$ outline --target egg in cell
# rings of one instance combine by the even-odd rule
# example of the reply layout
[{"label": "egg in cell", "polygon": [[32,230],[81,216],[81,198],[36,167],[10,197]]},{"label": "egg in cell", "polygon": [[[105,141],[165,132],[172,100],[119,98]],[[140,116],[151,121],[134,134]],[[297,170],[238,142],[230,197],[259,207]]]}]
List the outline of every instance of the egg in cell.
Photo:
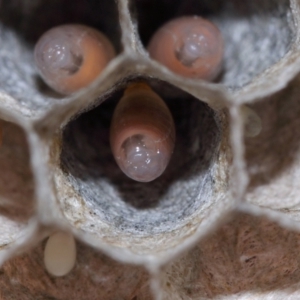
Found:
[{"label": "egg in cell", "polygon": [[222,66],[223,52],[223,41],[222,36],[218,28],[211,22],[200,17],[193,16],[191,17],[182,17],[172,20],[161,27],[153,36],[148,46],[148,50],[151,57],[165,66],[174,72],[185,77],[207,80],[214,80],[220,71]]},{"label": "egg in cell", "polygon": [[166,168],[170,160],[174,148],[175,136],[175,125],[171,114],[168,108],[162,99],[145,83],[132,83],[125,91],[114,112],[110,130],[110,142],[112,151],[115,159],[121,170],[129,177],[137,181],[144,182],[149,182],[160,176]]},{"label": "egg in cell", "polygon": [[53,234],[48,238],[44,251],[44,262],[46,270],[51,274],[55,276],[64,276],[68,274],[73,268],[75,264],[76,260],[76,246],[74,238],[70,233],[58,232]]},{"label": "egg in cell", "polygon": [[243,119],[244,125],[244,133],[245,137],[255,137],[260,134],[260,133],[262,129],[262,121],[256,111],[251,108],[247,106],[243,105],[240,111]]},{"label": "egg in cell", "polygon": [[111,43],[104,34],[92,28],[83,25],[76,24],[72,25],[64,25],[53,28],[42,35],[35,47],[34,53],[35,63],[41,76],[49,86],[58,92],[66,95],[71,94],[87,86],[96,79],[106,66],[110,60],[115,57],[115,51]]}]

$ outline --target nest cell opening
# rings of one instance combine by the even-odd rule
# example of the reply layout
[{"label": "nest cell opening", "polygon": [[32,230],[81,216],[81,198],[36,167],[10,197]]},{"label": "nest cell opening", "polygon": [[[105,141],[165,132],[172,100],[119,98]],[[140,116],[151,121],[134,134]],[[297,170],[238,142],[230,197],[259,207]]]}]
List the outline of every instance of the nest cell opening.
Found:
[{"label": "nest cell opening", "polygon": [[[66,179],[82,200],[93,214],[84,216],[85,210],[80,211],[81,217],[76,224],[87,230],[101,235],[101,228],[95,228],[100,220],[111,228],[115,232],[120,232],[124,235],[129,234],[139,237],[144,237],[176,230],[187,224],[196,215],[214,201],[214,186],[217,180],[214,176],[214,167],[217,163],[216,156],[219,151],[220,131],[214,111],[204,103],[184,92],[164,82],[153,80],[147,80],[152,87],[165,101],[170,109],[174,119],[176,128],[176,140],[174,152],[169,164],[163,175],[151,182],[147,183],[137,182],[127,177],[118,167],[111,152],[109,141],[109,131],[112,115],[115,107],[122,95],[126,85],[115,92],[99,106],[82,114],[76,119],[70,122],[64,129],[62,135],[61,168]],[[92,219],[90,227],[79,224]],[[76,207],[68,207],[69,210],[76,210]]]},{"label": "nest cell opening", "polygon": [[[264,216],[253,216],[239,211],[232,214],[229,220],[212,234],[201,241],[184,255],[167,265],[163,272],[164,288],[171,294],[170,299],[202,299],[205,291],[205,299],[228,299],[236,297],[235,299],[272,299],[277,291],[288,290],[293,290],[300,278],[299,261],[299,240],[300,236],[298,232],[292,231],[281,227]],[[277,298],[285,299],[289,298],[288,291],[286,295],[282,294]]]},{"label": "nest cell opening", "polygon": [[34,182],[33,175],[31,170],[29,149],[24,131],[18,126],[8,122],[0,121],[0,126],[3,132],[2,143],[0,147],[0,167],[1,171],[0,178],[0,205],[1,233],[0,244],[3,245],[13,241],[21,232],[21,228],[25,227],[28,221],[33,215],[35,211]]},{"label": "nest cell opening", "polygon": [[264,101],[253,104],[253,108],[258,112],[262,120],[262,131],[256,138],[245,138],[245,149],[247,168],[250,178],[248,189],[248,200],[256,204],[278,209],[286,209],[291,208],[298,211],[299,203],[299,178],[300,174],[299,170],[300,158],[299,152],[300,146],[300,136],[298,128],[300,124],[299,115],[300,111],[299,98],[299,78],[296,78],[283,90],[273,95]]},{"label": "nest cell opening", "polygon": [[94,28],[104,33],[112,43],[117,53],[122,50],[120,42],[121,37],[117,6],[115,1],[106,0],[102,1],[92,0],[77,0],[73,1],[67,0],[39,0],[35,1],[13,0],[5,0],[1,1],[0,22],[0,40],[1,44],[0,57],[1,74],[0,75],[0,90],[4,91],[17,100],[17,105],[23,107],[28,115],[35,114],[46,109],[64,97],[55,92],[46,85],[37,73],[33,57],[33,50],[36,43],[42,34],[53,27],[65,24],[76,23],[83,24]]},{"label": "nest cell opening", "polygon": [[190,16],[197,15],[207,19],[215,23],[222,33],[225,47],[223,65],[221,73],[217,80],[230,88],[235,89],[241,88],[253,80],[257,76],[280,60],[289,50],[293,41],[294,32],[293,27],[292,13],[289,0],[260,0],[250,1],[236,0],[224,1],[220,0],[214,1],[206,0],[202,1],[196,0],[177,0],[173,1],[165,0],[137,0],[132,3],[132,15],[137,21],[139,34],[143,44],[147,46],[153,34],[159,28],[165,23],[173,19],[183,16]]},{"label": "nest cell opening", "polygon": [[[120,299],[151,299],[151,293],[148,286],[149,276],[145,269],[140,266],[123,264],[115,261],[92,248],[77,241],[76,245],[78,256],[77,254],[76,266],[68,276],[55,277],[48,274],[45,268],[43,259],[44,255],[45,242],[40,243],[37,247],[5,262],[1,269],[0,278],[0,286],[2,299],[20,299],[27,300],[46,299],[50,300],[69,299],[103,299],[107,300]],[[144,298],[139,297],[143,294]],[[34,271],[31,270],[34,266]]]}]

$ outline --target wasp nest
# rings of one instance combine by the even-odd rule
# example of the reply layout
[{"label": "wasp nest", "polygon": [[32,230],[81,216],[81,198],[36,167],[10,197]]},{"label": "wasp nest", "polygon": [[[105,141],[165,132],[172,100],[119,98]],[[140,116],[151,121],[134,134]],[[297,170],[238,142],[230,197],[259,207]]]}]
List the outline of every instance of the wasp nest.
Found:
[{"label": "wasp nest", "polygon": [[[300,259],[299,212],[300,172],[299,129],[300,43],[299,36],[300,0],[215,0],[121,0],[117,1],[75,0],[2,0],[0,14],[0,113],[3,141],[0,151],[0,261],[2,265],[0,276],[1,299],[173,299],[300,299]],[[109,145],[109,127],[114,109],[126,86],[137,79],[146,82],[166,101],[174,117],[177,137],[174,152],[167,170],[159,179],[147,184],[132,181],[121,172],[114,161]],[[33,59],[33,47],[39,37],[51,27],[68,23],[80,23],[100,29],[112,42],[118,54],[89,87],[71,96],[63,97],[49,89],[38,76]],[[198,15],[213,21],[222,31],[225,48],[222,72],[214,84],[180,77],[150,58],[145,48],[154,32],[168,20],[185,15]],[[46,237],[59,230],[72,233],[76,239],[77,257],[74,269],[66,276],[57,278],[47,273],[42,260]]]}]

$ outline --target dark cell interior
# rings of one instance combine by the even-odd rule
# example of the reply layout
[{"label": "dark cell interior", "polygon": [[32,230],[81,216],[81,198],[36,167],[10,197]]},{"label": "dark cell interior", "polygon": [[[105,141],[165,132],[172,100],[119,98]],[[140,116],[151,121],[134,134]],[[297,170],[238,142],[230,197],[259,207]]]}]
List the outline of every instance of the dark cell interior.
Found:
[{"label": "dark cell interior", "polygon": [[128,231],[143,234],[149,234],[171,230],[180,225],[200,207],[210,201],[214,183],[211,168],[214,162],[214,158],[218,150],[219,129],[216,123],[214,112],[207,105],[174,87],[162,82],[150,80],[149,82],[157,93],[165,100],[173,115],[176,126],[176,141],[174,153],[166,170],[161,177],[149,183],[142,183],[134,181],[124,175],[115,162],[109,144],[109,129],[113,111],[125,88],[121,88],[99,106],[81,115],[67,125],[63,132],[63,141],[61,157],[61,166],[65,174],[75,189],[92,209],[96,216],[120,230]]},{"label": "dark cell interior", "polygon": [[252,1],[234,0],[228,1],[218,0],[214,1],[208,0],[136,0],[131,2],[131,8],[133,17],[137,20],[140,37],[145,47],[157,29],[165,23],[172,19],[182,16],[190,16],[197,15],[207,19],[216,24],[222,33],[225,45],[223,69],[218,81],[231,88],[239,88],[247,84],[256,76],[277,62],[287,53],[293,40],[293,22],[291,13],[289,0],[256,0]]},{"label": "dark cell interior", "polygon": [[0,164],[1,173],[0,176],[0,214],[6,217],[21,223],[26,223],[30,217],[34,214],[35,205],[34,188],[34,180],[30,164],[30,156],[27,142],[25,134],[21,128],[9,122],[0,121],[0,129],[3,133],[3,138],[0,137]]}]

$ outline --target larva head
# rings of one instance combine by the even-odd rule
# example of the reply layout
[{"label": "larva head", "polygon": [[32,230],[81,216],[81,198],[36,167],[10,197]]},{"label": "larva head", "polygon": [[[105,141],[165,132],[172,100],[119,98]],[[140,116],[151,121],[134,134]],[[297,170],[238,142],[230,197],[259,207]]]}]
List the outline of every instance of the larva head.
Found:
[{"label": "larva head", "polygon": [[96,30],[83,25],[62,25],[54,28],[45,33],[36,44],[34,54],[35,62],[40,74],[46,83],[55,90],[63,94],[71,94],[88,85],[100,74],[108,63],[115,55],[115,51],[111,43],[103,34]]},{"label": "larva head", "polygon": [[117,163],[123,172],[129,177],[137,181],[146,182],[152,181],[161,175],[164,171],[168,164],[173,151],[175,138],[175,128],[172,116],[169,110],[161,98],[145,84],[138,83],[130,86],[125,92],[115,110],[111,126],[111,131],[110,138],[112,150]]},{"label": "larva head", "polygon": [[167,23],[156,32],[149,43],[148,50],[151,57],[164,65],[174,72],[186,77],[208,80],[212,80],[217,76],[221,69],[223,54],[223,40],[220,32],[216,26],[209,21],[199,17],[181,17]]}]

